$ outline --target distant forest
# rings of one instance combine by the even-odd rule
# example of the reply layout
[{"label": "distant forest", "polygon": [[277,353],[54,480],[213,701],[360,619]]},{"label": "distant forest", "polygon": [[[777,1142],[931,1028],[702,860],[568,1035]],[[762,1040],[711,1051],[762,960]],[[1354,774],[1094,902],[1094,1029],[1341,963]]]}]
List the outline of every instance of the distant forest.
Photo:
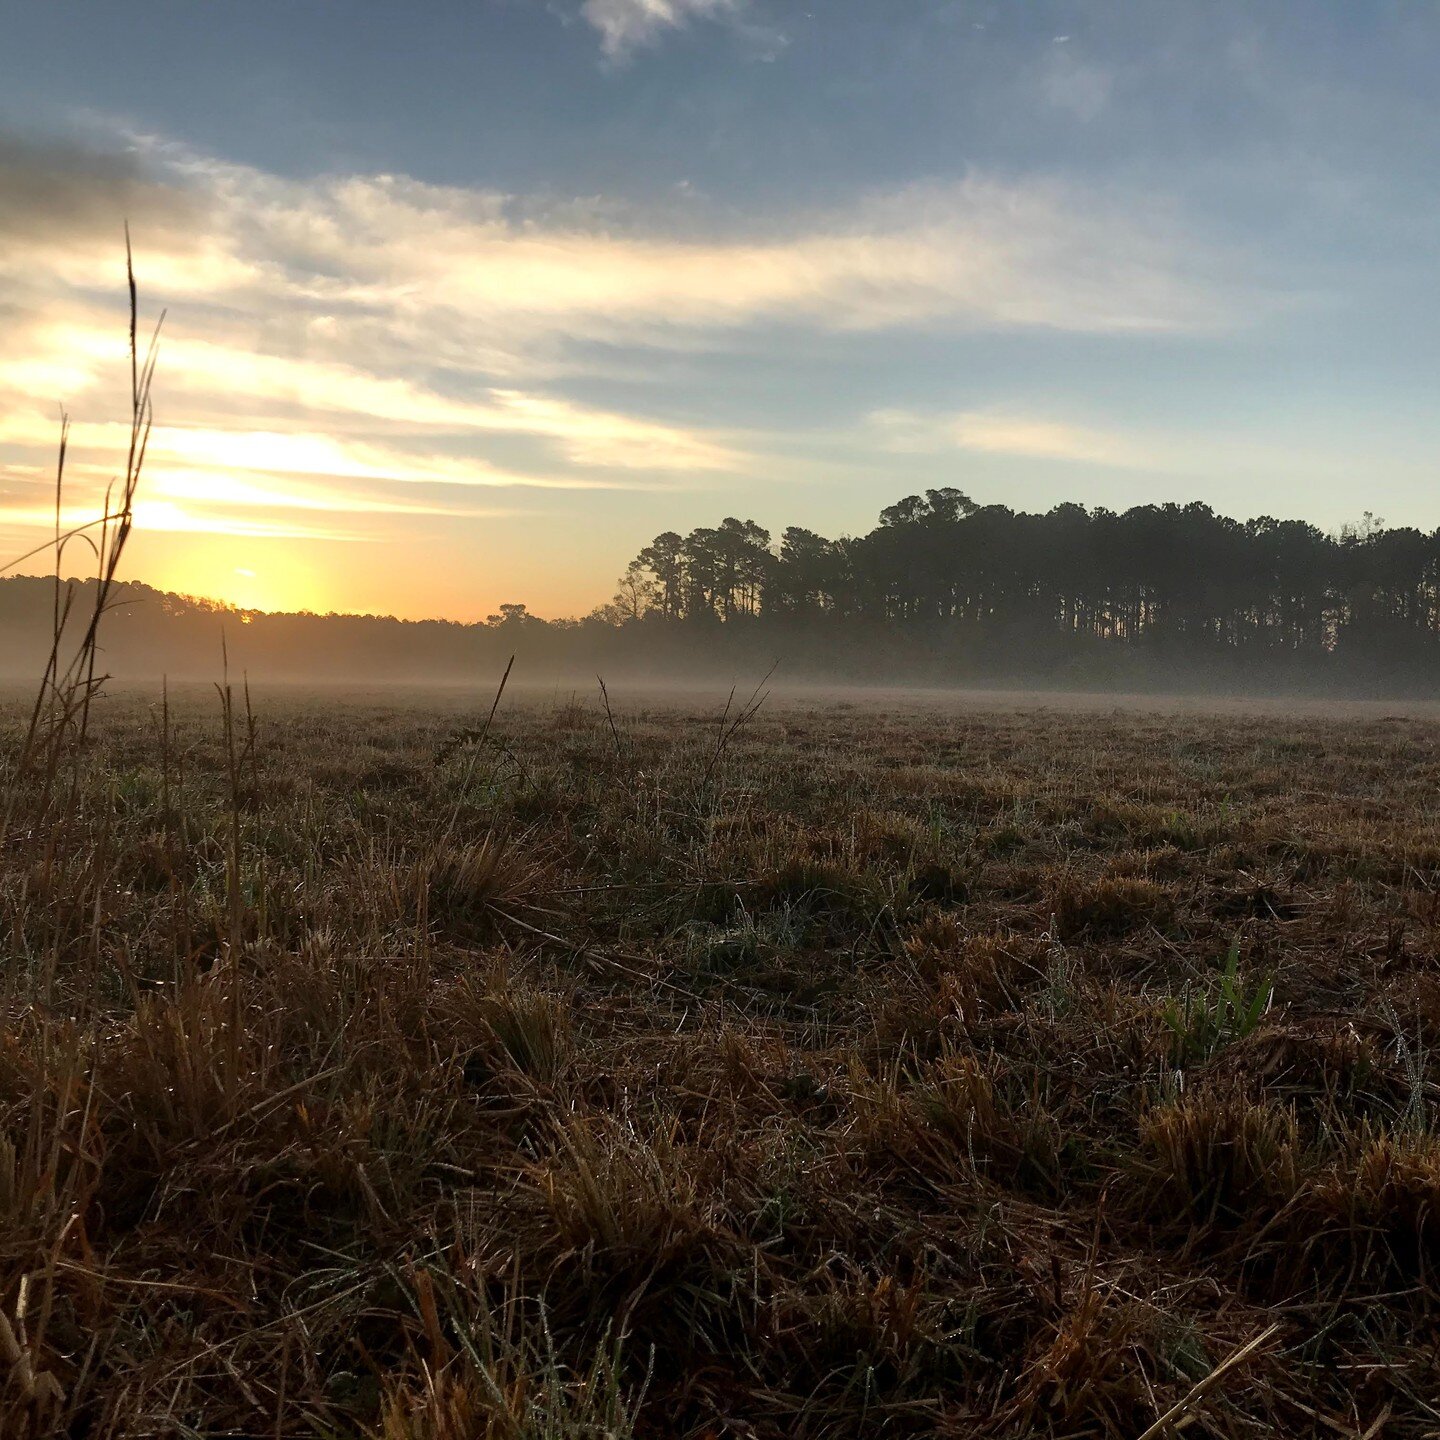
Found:
[{"label": "distant forest", "polygon": [[[774,537],[753,521],[725,518],[717,527],[659,534],[627,567],[613,601],[582,619],[542,621],[517,602],[476,624],[366,616],[255,613],[130,585],[107,639],[115,673],[211,676],[218,667],[222,629],[232,662],[259,674],[296,679],[473,680],[515,653],[533,678],[601,673],[681,680],[713,679],[778,665],[786,678],[928,684],[1039,684],[1084,688],[1215,687],[1397,694],[1440,692],[1440,533],[1387,527],[1372,518],[1332,536],[1300,520],[1226,519],[1203,504],[1142,506],[1120,513],[1065,503],[1041,515],[978,504],[947,487],[899,500],[863,537],[830,539],[795,526]],[[11,675],[41,655],[52,606],[50,582],[32,578],[0,582],[0,668]]]}]

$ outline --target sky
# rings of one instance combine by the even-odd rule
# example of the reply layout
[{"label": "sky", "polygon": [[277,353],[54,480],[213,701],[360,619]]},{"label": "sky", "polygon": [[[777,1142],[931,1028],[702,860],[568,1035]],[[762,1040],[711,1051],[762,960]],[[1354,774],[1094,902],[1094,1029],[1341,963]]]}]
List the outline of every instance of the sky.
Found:
[{"label": "sky", "polygon": [[738,517],[834,535],[864,533],[897,497],[941,484],[1013,509],[1205,501],[1224,514],[1298,516],[1333,531],[1371,511],[1393,525],[1439,526],[1440,196],[1440,6],[1391,0],[1185,0],[428,0],[424,6],[366,0],[0,0],[0,564],[41,542],[54,523],[54,458],[61,408],[72,418],[66,520],[93,515],[128,436],[123,230],[130,223],[144,315],[163,311],[153,433],[126,572],[153,585],[254,607],[476,619],[517,601],[544,616],[582,615],[609,598],[627,561],[656,534]]}]

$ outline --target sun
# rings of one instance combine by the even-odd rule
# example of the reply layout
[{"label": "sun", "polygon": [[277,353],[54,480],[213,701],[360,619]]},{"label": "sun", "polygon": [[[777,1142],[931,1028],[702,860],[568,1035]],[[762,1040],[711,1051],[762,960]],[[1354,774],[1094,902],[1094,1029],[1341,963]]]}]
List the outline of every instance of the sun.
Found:
[{"label": "sun", "polygon": [[298,541],[216,535],[210,536],[190,535],[181,543],[157,543],[152,557],[137,557],[133,571],[160,589],[217,600],[241,610],[266,612],[329,611],[333,588],[315,552]]}]

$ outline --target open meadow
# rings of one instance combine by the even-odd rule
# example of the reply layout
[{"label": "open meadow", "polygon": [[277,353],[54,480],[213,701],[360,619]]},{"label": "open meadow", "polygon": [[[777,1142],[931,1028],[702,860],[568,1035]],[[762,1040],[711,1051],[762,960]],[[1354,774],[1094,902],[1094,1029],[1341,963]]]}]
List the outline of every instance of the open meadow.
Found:
[{"label": "open meadow", "polygon": [[88,741],[71,762],[14,774],[29,709],[13,696],[0,712],[6,831],[0,837],[0,1374],[0,1433],[9,1436],[376,1436],[388,1440],[901,1435],[1106,1437],[1423,1436],[1440,1428],[1440,970],[1440,722],[1419,710],[903,697],[569,694],[462,695],[242,693],[227,712],[214,690],[131,689],[96,703]]}]

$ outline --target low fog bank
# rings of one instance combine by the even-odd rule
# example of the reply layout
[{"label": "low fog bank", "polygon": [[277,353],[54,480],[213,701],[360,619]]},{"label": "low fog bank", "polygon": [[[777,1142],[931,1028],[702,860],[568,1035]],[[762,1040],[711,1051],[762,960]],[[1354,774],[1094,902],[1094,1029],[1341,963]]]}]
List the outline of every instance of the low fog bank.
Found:
[{"label": "low fog bank", "polygon": [[[397,620],[389,617],[248,612],[130,584],[102,625],[102,664],[118,682],[216,680],[227,666],[232,677],[281,686],[463,688],[493,685],[514,655],[514,684],[539,692],[590,691],[601,674],[614,692],[716,695],[755,684],[773,668],[772,687],[778,692],[927,697],[963,690],[977,704],[988,694],[1012,704],[1017,695],[1114,703],[1128,697],[1214,699],[1230,696],[1315,701],[1440,699],[1440,641],[1428,633],[1397,644],[1382,636],[1314,649],[1199,645],[1192,638],[1127,642],[1070,634],[1048,625],[897,625],[847,619],[760,616],[724,624],[650,617],[623,623],[598,617],[561,623],[514,615],[497,624]],[[55,587],[47,578],[0,579],[0,680],[20,685],[42,674],[51,645]],[[77,616],[89,610],[82,593],[72,607]],[[79,638],[77,622],[66,639],[67,652]]]}]

